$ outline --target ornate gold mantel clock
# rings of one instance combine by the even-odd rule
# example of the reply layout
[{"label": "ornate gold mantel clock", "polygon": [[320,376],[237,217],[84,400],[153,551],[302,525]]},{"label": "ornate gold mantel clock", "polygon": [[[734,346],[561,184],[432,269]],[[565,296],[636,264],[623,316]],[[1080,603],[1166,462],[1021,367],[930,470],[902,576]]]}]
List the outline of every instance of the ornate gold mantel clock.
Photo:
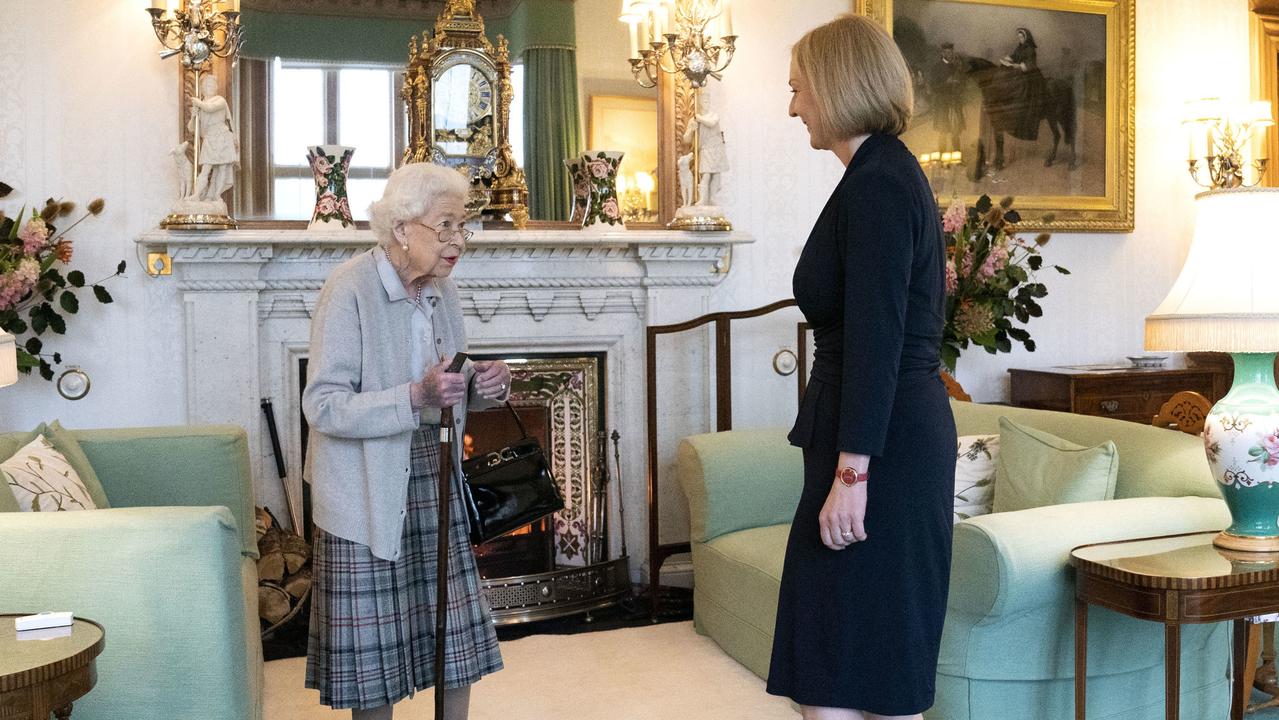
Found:
[{"label": "ornate gold mantel clock", "polygon": [[528,189],[523,172],[514,159],[509,139],[510,106],[513,94],[510,82],[509,46],[505,38],[498,34],[496,50],[485,34],[484,19],[475,11],[475,0],[450,0],[436,21],[433,34],[423,31],[420,46],[417,37],[410,39],[408,67],[401,93],[408,112],[409,141],[402,162],[432,162],[460,169],[471,178],[473,191],[467,208],[498,220],[509,212],[518,228],[527,220]]}]

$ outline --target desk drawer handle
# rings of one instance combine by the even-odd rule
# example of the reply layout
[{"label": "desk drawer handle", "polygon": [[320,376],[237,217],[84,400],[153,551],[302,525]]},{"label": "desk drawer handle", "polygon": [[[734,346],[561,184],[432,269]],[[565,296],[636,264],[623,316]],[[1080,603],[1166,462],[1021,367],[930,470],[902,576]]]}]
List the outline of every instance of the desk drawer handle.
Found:
[{"label": "desk drawer handle", "polygon": [[1120,405],[1119,401],[1115,400],[1102,400],[1099,404],[1102,411],[1112,414],[1118,412]]}]

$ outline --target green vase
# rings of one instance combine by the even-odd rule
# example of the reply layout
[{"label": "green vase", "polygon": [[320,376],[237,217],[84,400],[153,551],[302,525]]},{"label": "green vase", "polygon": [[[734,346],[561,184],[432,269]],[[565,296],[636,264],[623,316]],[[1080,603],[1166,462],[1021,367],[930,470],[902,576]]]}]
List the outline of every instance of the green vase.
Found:
[{"label": "green vase", "polygon": [[1214,405],[1205,422],[1203,439],[1210,466],[1221,493],[1231,513],[1232,523],[1214,542],[1218,546],[1241,551],[1270,552],[1279,550],[1279,391],[1276,387],[1273,367],[1276,353],[1234,353],[1233,357],[1235,370],[1234,382],[1228,394]]}]

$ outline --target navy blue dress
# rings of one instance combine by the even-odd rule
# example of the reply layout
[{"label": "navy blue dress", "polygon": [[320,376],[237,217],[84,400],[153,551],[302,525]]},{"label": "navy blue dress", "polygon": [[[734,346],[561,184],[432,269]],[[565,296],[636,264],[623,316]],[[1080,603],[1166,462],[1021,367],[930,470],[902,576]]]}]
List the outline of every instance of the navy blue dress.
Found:
[{"label": "navy blue dress", "polygon": [[[767,690],[805,705],[850,708],[886,715],[918,714],[933,704],[936,665],[947,597],[951,551],[956,430],[939,370],[944,314],[944,245],[936,203],[921,168],[909,150],[894,136],[872,135],[860,146],[809,235],[794,275],[793,288],[798,305],[813,328],[816,349],[810,381],[788,440],[803,449],[806,479],[787,545]],[[818,516],[830,490],[840,451],[870,455],[864,541],[834,552],[820,542]]]}]

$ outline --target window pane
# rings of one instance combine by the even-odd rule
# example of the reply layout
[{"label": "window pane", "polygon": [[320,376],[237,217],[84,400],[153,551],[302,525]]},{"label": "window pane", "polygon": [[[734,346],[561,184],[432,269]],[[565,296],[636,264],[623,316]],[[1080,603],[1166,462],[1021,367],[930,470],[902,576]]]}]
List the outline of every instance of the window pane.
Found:
[{"label": "window pane", "polygon": [[315,182],[309,178],[274,178],[273,218],[292,220],[310,220],[315,203]]},{"label": "window pane", "polygon": [[524,151],[524,117],[523,113],[524,75],[524,65],[520,63],[512,66],[511,71],[512,101],[510,112],[510,118],[509,139],[515,160],[521,168],[526,167]]},{"label": "window pane", "polygon": [[314,68],[292,68],[284,67],[277,61],[274,66],[272,98],[272,160],[275,165],[307,166],[306,146],[324,143],[324,87],[322,70]]},{"label": "window pane", "polygon": [[342,69],[339,74],[339,116],[338,139],[340,144],[357,148],[352,159],[352,167],[374,167],[385,168],[391,166],[392,100],[391,71],[376,69]]},{"label": "window pane", "polygon": [[347,188],[349,202],[354,220],[368,220],[368,207],[372,202],[381,198],[386,182],[385,176],[380,178],[356,179],[348,179]]}]

